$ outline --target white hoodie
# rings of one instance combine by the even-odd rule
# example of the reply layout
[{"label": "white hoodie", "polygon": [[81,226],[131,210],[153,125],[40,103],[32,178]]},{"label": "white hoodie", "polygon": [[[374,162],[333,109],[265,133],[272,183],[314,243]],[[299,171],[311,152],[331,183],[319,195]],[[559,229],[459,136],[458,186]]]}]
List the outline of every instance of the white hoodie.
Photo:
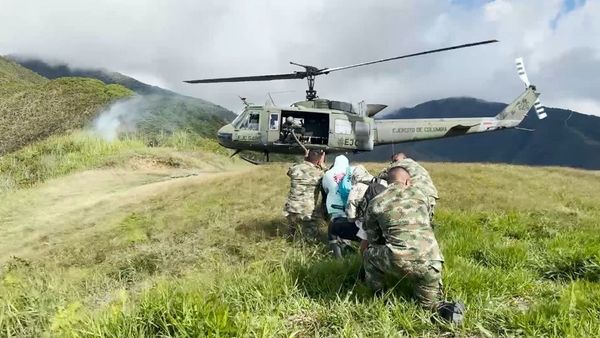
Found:
[{"label": "white hoodie", "polygon": [[344,155],[340,155],[335,158],[333,167],[326,172],[322,180],[322,184],[325,192],[327,194],[326,201],[326,205],[327,211],[332,220],[333,219],[341,217],[346,217],[345,211],[343,209],[333,208],[334,205],[343,208],[343,202],[338,190],[338,184],[346,173],[349,166],[349,160]]}]

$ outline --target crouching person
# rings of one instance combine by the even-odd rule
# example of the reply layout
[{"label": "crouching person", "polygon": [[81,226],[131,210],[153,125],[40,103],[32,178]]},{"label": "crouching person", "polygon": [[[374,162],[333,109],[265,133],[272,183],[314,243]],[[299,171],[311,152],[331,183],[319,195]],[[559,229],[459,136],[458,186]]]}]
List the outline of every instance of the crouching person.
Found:
[{"label": "crouching person", "polygon": [[420,190],[411,185],[410,176],[406,169],[399,166],[393,166],[388,171],[388,185],[387,189],[372,199],[369,204],[364,225],[369,245],[364,254],[365,279],[368,286],[378,293],[384,292],[384,276],[389,275],[411,282],[414,288],[414,295],[421,306],[428,309],[437,310],[442,298],[442,271],[443,257],[430,224],[428,197]]},{"label": "crouching person", "polygon": [[328,236],[330,248],[334,257],[340,258],[343,244],[342,240],[356,241],[361,243],[361,254],[366,246],[366,233],[363,229],[364,215],[367,201],[365,194],[371,186],[377,193],[384,190],[386,185],[385,181],[374,178],[363,165],[356,165],[351,172],[351,189],[349,193],[345,208],[345,217],[336,218],[330,222],[328,230]]},{"label": "crouching person", "polygon": [[290,177],[290,190],[283,211],[284,216],[287,218],[288,228],[288,237],[294,239],[303,239],[311,241],[317,240],[318,236],[318,214],[316,206],[320,190],[320,185],[324,172],[322,168],[324,163],[325,153],[315,150],[310,150],[307,153],[303,162],[291,166],[286,174]]}]

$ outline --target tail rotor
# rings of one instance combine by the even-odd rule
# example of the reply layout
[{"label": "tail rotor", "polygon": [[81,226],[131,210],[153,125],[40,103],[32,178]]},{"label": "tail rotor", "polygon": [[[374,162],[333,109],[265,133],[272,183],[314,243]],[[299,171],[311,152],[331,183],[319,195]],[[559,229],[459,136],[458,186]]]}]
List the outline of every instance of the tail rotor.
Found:
[{"label": "tail rotor", "polygon": [[546,112],[539,99],[536,99],[534,105],[536,112],[537,115],[540,120],[546,118],[547,116]]},{"label": "tail rotor", "polygon": [[[531,87],[536,88],[531,85],[527,73],[525,69],[523,58],[519,56],[515,61],[518,74],[520,78],[525,84],[527,87]],[[543,106],[539,98],[535,100],[534,106],[538,119],[543,119],[547,117],[547,115]]]}]

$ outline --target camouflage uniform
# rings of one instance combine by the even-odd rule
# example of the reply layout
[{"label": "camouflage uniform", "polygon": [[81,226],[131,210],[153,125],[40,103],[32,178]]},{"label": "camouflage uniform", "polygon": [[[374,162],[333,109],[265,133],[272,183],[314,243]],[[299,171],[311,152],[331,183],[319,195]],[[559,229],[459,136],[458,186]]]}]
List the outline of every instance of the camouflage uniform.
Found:
[{"label": "camouflage uniform", "polygon": [[439,198],[438,192],[427,170],[417,162],[410,158],[406,158],[401,160],[394,162],[387,168],[382,171],[379,175],[380,178],[387,179],[387,172],[391,167],[399,166],[405,169],[411,175],[411,184],[424,192],[428,198],[430,209],[429,211],[432,217],[436,203]]},{"label": "camouflage uniform", "polygon": [[368,206],[365,224],[369,246],[364,255],[364,266],[366,274],[366,283],[376,291],[384,289],[384,275],[391,275],[402,279],[406,278],[413,283],[415,295],[420,304],[426,307],[433,308],[441,298],[441,274],[443,258],[430,224],[428,208],[428,198],[422,191],[414,186],[407,187],[398,183],[393,183],[385,191],[372,199]]},{"label": "camouflage uniform", "polygon": [[320,189],[320,185],[321,179],[324,173],[320,167],[305,160],[304,162],[292,165],[286,174],[291,178],[290,189],[287,200],[284,207],[283,214],[287,218],[289,235],[294,237],[299,230],[302,237],[316,239],[318,232],[318,226],[317,222],[318,214],[316,207]]}]

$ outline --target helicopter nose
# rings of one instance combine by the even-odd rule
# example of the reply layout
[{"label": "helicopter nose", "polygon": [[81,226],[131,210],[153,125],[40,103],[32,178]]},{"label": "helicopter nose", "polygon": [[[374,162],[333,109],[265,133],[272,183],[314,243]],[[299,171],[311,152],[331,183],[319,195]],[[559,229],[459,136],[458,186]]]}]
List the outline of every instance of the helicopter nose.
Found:
[{"label": "helicopter nose", "polygon": [[231,145],[232,141],[232,136],[234,128],[229,124],[227,124],[219,129],[217,134],[218,142],[223,146],[227,147]]}]

